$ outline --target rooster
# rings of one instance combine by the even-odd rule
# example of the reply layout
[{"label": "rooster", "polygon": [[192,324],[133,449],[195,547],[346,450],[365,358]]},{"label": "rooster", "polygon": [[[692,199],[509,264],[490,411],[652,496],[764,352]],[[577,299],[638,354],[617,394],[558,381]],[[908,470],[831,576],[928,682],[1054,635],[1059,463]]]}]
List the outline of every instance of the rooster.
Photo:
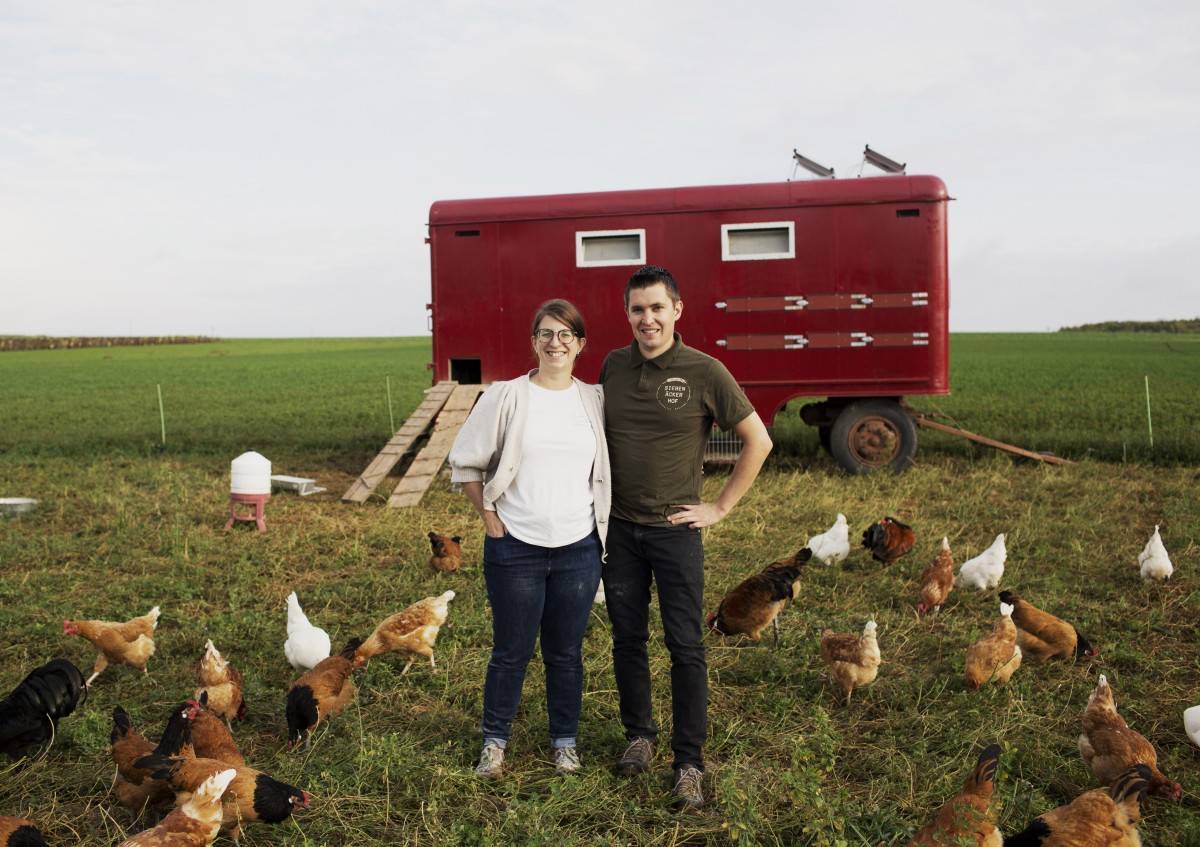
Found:
[{"label": "rooster", "polygon": [[812,551],[812,558],[823,564],[839,564],[848,557],[850,550],[848,525],[845,516],[839,512],[836,518],[835,523],[825,532],[809,538],[806,547]]},{"label": "rooster", "polygon": [[243,720],[247,712],[247,708],[243,694],[244,679],[242,672],[225,660],[209,638],[206,642],[206,651],[199,664],[199,679],[200,687],[195,690],[194,699],[199,701],[206,696],[206,707],[225,720],[228,726],[231,720]]},{"label": "rooster", "polygon": [[64,621],[63,629],[64,635],[78,635],[90,641],[99,651],[91,677],[85,683],[89,686],[109,664],[126,664],[147,672],[147,664],[155,649],[154,635],[160,611],[156,605],[148,613],[125,622],[89,621]]},{"label": "rooster", "polygon": [[137,760],[156,752],[166,755],[194,756],[190,735],[190,706],[186,704],[173,709],[161,739],[157,747],[135,730],[125,709],[118,704],[113,711],[113,729],[110,734],[110,751],[116,767],[111,791],[120,804],[139,815],[147,806],[164,812],[174,806],[175,794],[165,783],[152,779],[149,771],[134,765]]},{"label": "rooster", "polygon": [[286,658],[296,671],[302,673],[312,669],[321,661],[331,655],[331,641],[327,631],[312,625],[300,606],[296,593],[292,591],[287,598],[288,613],[287,622],[288,637],[283,646]]},{"label": "rooster", "polygon": [[31,747],[53,741],[58,720],[72,713],[80,701],[81,694],[86,699],[86,685],[78,668],[66,659],[58,658],[31,671],[0,704],[0,751],[15,759],[25,757]]},{"label": "rooster", "polygon": [[920,579],[920,599],[917,606],[918,613],[922,615],[932,612],[937,612],[946,601],[953,587],[953,573],[954,563],[948,541],[944,536],[940,550],[934,560],[923,572]]},{"label": "rooster", "polygon": [[1174,568],[1160,535],[1159,525],[1155,525],[1155,531],[1138,557],[1138,563],[1142,580],[1147,581],[1153,580],[1164,581],[1169,580],[1173,573]]},{"label": "rooster", "polygon": [[231,768],[216,773],[204,780],[186,800],[173,810],[157,825],[122,842],[118,847],[206,847],[211,844],[219,832],[223,816],[222,799],[232,781],[237,775],[237,771]]},{"label": "rooster", "polygon": [[287,696],[285,712],[288,728],[288,747],[298,749],[303,747],[314,730],[327,716],[341,712],[357,693],[357,689],[351,677],[354,666],[355,652],[363,642],[359,639],[351,639],[341,652],[319,662],[316,667],[302,675],[291,687]]},{"label": "rooster", "polygon": [[1000,618],[995,622],[991,633],[975,642],[968,648],[964,671],[965,682],[974,691],[984,683],[993,680],[999,685],[1005,685],[1021,664],[1022,652],[1017,643],[1018,632],[1012,620],[1013,606],[1000,602]]},{"label": "rooster", "polygon": [[1020,832],[1004,839],[1004,847],[1090,847],[1097,844],[1106,847],[1142,847],[1137,825],[1140,820],[1140,802],[1144,799],[1149,779],[1148,769],[1143,765],[1136,765],[1118,776],[1110,788],[1094,789],[1084,793],[1071,802],[1037,817]]},{"label": "rooster", "polygon": [[432,649],[440,630],[448,616],[448,602],[455,597],[455,592],[450,590],[437,597],[428,597],[385,619],[358,648],[353,657],[354,665],[359,668],[372,658],[387,652],[401,652],[409,657],[401,673],[406,674],[418,655],[428,658],[432,669],[437,672]]},{"label": "rooster", "polygon": [[762,571],[747,578],[732,589],[720,603],[717,610],[707,618],[706,625],[718,635],[744,634],[756,643],[760,641],[760,633],[769,624],[774,625],[774,642],[777,647],[779,638],[778,615],[798,594],[801,570],[814,554],[807,548],[803,548],[789,559],[772,563]]},{"label": "rooster", "polygon": [[889,516],[870,526],[862,535],[862,544],[871,554],[874,559],[885,564],[891,564],[911,551],[915,543],[915,534],[910,527]]},{"label": "rooster", "polygon": [[8,816],[0,815],[0,847],[48,847],[40,831],[32,821]]},{"label": "rooster", "polygon": [[433,551],[428,562],[433,573],[452,573],[458,571],[461,566],[461,537],[440,535],[431,531],[427,534]]},{"label": "rooster", "polygon": [[1002,847],[1002,835],[996,824],[998,810],[993,800],[994,780],[1001,748],[999,744],[992,744],[982,751],[973,770],[958,793],[943,805],[935,819],[915,834],[906,847],[949,847],[954,844],[963,847]]},{"label": "rooster", "polygon": [[881,661],[881,656],[876,635],[877,626],[875,620],[868,620],[860,637],[850,634],[835,634],[829,628],[823,631],[820,643],[820,654],[829,667],[831,677],[844,695],[848,706],[854,689],[875,681]]},{"label": "rooster", "polygon": [[1181,793],[1181,785],[1170,780],[1158,770],[1156,749],[1144,736],[1129,728],[1126,722],[1117,712],[1113,694],[1105,675],[1100,674],[1096,689],[1091,695],[1083,715],[1083,731],[1079,738],[1079,750],[1086,764],[1100,783],[1106,786],[1133,765],[1143,765],[1147,768],[1148,792],[1172,800],[1178,800]]},{"label": "rooster", "polygon": [[1013,620],[1018,629],[1018,643],[1023,652],[1041,660],[1060,658],[1091,658],[1095,656],[1095,650],[1084,636],[1079,633],[1074,626],[1050,614],[1040,610],[1010,591],[1002,591],[999,596],[1002,601],[1014,605]]},{"label": "rooster", "polygon": [[992,590],[997,587],[1003,575],[1007,556],[1004,533],[1000,533],[996,537],[991,546],[975,557],[964,563],[954,581],[955,588],[973,588],[979,590]]},{"label": "rooster", "polygon": [[[243,824],[249,820],[272,824],[279,823],[288,818],[296,808],[309,808],[310,796],[306,791],[277,780],[262,772],[245,766],[238,766],[224,796],[221,826],[227,829],[235,843],[240,840]],[[139,760],[136,765],[150,770],[154,778],[166,781],[179,796],[189,792],[197,792],[208,779],[229,769],[226,763],[214,759],[166,757],[156,753]]]}]

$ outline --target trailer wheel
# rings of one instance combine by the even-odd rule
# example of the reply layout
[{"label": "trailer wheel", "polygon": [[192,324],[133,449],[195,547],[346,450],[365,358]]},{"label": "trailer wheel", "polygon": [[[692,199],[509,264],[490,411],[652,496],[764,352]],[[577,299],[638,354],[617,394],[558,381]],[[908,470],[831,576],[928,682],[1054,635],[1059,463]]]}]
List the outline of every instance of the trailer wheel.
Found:
[{"label": "trailer wheel", "polygon": [[888,467],[897,472],[905,471],[913,462],[917,446],[916,426],[909,414],[894,401],[877,399],[855,401],[841,411],[830,432],[830,452],[842,467],[852,474],[870,473]]}]

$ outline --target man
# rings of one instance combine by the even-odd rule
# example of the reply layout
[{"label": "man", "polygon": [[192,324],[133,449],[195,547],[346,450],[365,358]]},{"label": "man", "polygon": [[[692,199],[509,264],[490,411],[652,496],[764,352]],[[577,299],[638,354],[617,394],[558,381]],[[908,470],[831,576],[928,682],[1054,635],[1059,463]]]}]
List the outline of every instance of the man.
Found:
[{"label": "man", "polygon": [[[612,472],[612,509],[603,579],[613,634],[613,659],[622,721],[629,744],[615,771],[631,777],[648,769],[654,756],[658,728],[653,719],[648,655],[650,586],[656,582],[666,647],[671,657],[674,771],[674,803],[682,809],[702,808],[703,745],[707,734],[707,668],[703,641],[703,547],[699,530],[722,520],[750,488],[773,444],[765,427],[738,384],[719,360],[686,346],[673,329],[684,308],[675,278],[662,267],[646,266],[633,274],[624,292],[626,314],[635,343],[608,354],[599,377],[605,391],[605,417]],[[723,430],[732,430],[745,444],[729,478],[716,501],[704,503],[701,496],[703,457],[714,422]]]}]

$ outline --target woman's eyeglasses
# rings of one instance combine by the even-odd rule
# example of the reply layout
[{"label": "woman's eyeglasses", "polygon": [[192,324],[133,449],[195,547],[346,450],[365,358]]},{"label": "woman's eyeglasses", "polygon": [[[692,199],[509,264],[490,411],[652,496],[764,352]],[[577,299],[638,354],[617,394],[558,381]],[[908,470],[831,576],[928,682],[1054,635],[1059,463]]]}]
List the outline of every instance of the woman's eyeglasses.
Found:
[{"label": "woman's eyeglasses", "polygon": [[546,344],[550,343],[556,335],[564,345],[569,344],[577,338],[577,333],[570,329],[563,329],[556,332],[550,329],[539,329],[534,333],[534,337],[540,342]]}]

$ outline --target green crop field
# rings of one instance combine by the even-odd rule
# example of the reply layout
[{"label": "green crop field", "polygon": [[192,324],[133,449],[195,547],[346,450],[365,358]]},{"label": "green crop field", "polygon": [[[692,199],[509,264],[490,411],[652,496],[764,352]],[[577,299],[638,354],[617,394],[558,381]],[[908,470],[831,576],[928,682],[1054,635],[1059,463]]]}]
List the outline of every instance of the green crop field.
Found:
[{"label": "green crop field", "polygon": [[[148,676],[122,665],[106,669],[47,750],[24,762],[0,762],[0,813],[36,819],[51,845],[111,845],[150,825],[113,801],[109,737],[115,705],[126,707],[136,728],[156,738],[172,708],[194,694],[198,661],[207,637],[245,674],[249,715],[233,731],[250,765],[310,791],[313,805],[277,827],[248,823],[242,844],[379,847],[402,844],[902,845],[959,788],[986,743],[1003,744],[997,787],[1000,827],[1008,833],[1097,785],[1078,753],[1079,719],[1100,672],[1108,676],[1122,716],[1157,746],[1160,769],[1184,786],[1181,801],[1146,800],[1140,830],[1146,847],[1200,845],[1200,759],[1184,733],[1180,712],[1200,702],[1200,542],[1200,337],[1192,335],[954,335],[950,397],[909,399],[913,406],[983,435],[1078,461],[1049,467],[924,430],[916,464],[906,475],[843,476],[798,417],[798,402],[776,420],[776,449],[750,495],[720,524],[706,531],[709,608],[743,577],[796,550],[844,513],[854,542],[871,522],[891,514],[913,525],[919,539],[912,555],[883,567],[857,546],[843,565],[806,569],[799,599],[781,615],[781,646],[710,639],[710,736],[704,813],[680,816],[668,808],[669,659],[652,621],[651,658],[662,737],[654,771],[629,781],[609,769],[623,749],[604,609],[597,605],[586,636],[581,775],[558,779],[549,758],[541,663],[532,663],[503,781],[475,780],[482,684],[492,633],[479,560],[481,529],[470,505],[441,476],[416,508],[388,509],[391,478],[362,506],[339,499],[428,388],[427,339],[230,341],[171,346],[0,352],[0,497],[33,496],[41,502],[29,516],[0,522],[0,695],[48,659],[64,655],[89,674],[96,653],[86,641],[62,635],[64,618],[128,619],[158,604],[162,614]],[[437,674],[419,662],[403,677],[400,657],[378,657],[357,677],[361,695],[301,753],[287,751],[283,701],[295,674],[284,659],[285,597],[294,589],[311,618],[338,642],[366,635],[383,616],[449,588],[458,592],[437,645]],[[990,630],[998,612],[995,594],[957,589],[937,616],[917,616],[918,578],[946,536],[959,564],[980,551],[1005,532],[1009,559],[1001,585],[1076,625],[1099,650],[1089,663],[1025,661],[1007,686],[969,690],[961,678],[967,645]],[[230,460],[251,447],[273,460],[274,472],[314,477],[328,491],[305,498],[277,492],[268,503],[266,534],[243,524],[226,533]],[[842,704],[817,653],[822,627],[854,633],[874,618],[884,661],[877,680]],[[1142,584],[1135,560],[1158,524],[1177,571],[1169,583]],[[429,571],[426,531],[463,535],[465,568],[452,576]],[[716,467],[706,481],[706,496],[716,496],[727,472]],[[1154,441],[1147,425],[1147,376]]]}]

